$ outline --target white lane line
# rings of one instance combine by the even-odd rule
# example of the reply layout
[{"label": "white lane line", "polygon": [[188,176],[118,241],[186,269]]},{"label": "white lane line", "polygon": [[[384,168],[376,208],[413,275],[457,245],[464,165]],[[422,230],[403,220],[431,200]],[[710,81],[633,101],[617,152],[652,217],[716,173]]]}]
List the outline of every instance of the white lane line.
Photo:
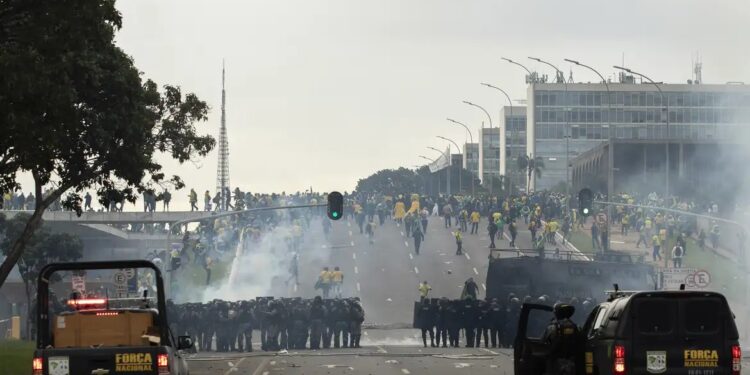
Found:
[{"label": "white lane line", "polygon": [[355,261],[356,259],[356,253],[352,253],[352,256]]},{"label": "white lane line", "polygon": [[494,355],[497,355],[500,354],[496,352],[485,348],[481,348],[482,350],[486,352]]},{"label": "white lane line", "polygon": [[355,246],[354,243],[354,241],[351,241],[350,244],[352,247]]},{"label": "white lane line", "polygon": [[487,288],[486,287],[485,283],[482,283],[482,286],[485,291],[486,291]]},{"label": "white lane line", "polygon": [[479,274],[476,268],[474,266],[473,270],[476,275],[480,275]]},{"label": "white lane line", "polygon": [[467,260],[471,260],[471,259],[468,253],[465,252],[464,254],[467,259]]},{"label": "white lane line", "polygon": [[401,369],[401,372],[406,375],[410,374],[410,371],[406,369]]},{"label": "white lane line", "polygon": [[383,354],[388,353],[382,346],[376,346],[377,350],[378,348],[378,353],[379,353]]},{"label": "white lane line", "polygon": [[418,268],[415,266],[414,269],[415,273],[418,274],[419,272]]},{"label": "white lane line", "polygon": [[358,292],[361,291],[360,283],[358,282],[357,281],[356,286]]},{"label": "white lane line", "polygon": [[243,360],[248,357],[243,357],[235,364],[232,365],[224,374],[226,375],[234,371],[237,371],[239,366],[243,361]]},{"label": "white lane line", "polygon": [[399,233],[403,236],[404,236],[404,232],[402,231]]},{"label": "white lane line", "polygon": [[264,375],[269,375],[269,371],[265,371],[261,374]]},{"label": "white lane line", "polygon": [[349,231],[349,235],[350,237],[354,234],[353,233],[352,231]]},{"label": "white lane line", "polygon": [[350,227],[351,227],[351,223],[349,222],[347,222],[347,226]]},{"label": "white lane line", "polygon": [[356,266],[355,265],[354,270],[355,274],[358,274],[358,267]]},{"label": "white lane line", "polygon": [[405,247],[408,247],[408,241],[403,242],[405,243]]},{"label": "white lane line", "polygon": [[413,259],[413,256],[410,252],[409,255],[410,259],[414,260]]}]

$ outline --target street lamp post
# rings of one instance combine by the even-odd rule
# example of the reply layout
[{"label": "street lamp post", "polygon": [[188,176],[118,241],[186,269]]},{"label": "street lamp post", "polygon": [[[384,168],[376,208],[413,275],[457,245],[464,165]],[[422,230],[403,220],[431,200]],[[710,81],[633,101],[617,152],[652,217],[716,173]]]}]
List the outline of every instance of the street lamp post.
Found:
[{"label": "street lamp post", "polygon": [[436,148],[429,146],[427,147],[430,149],[438,152],[443,156],[447,157],[448,164],[447,171],[447,195],[450,196],[451,194],[451,190],[450,171],[451,162],[450,155],[450,148],[448,148],[448,153],[447,155],[442,151]]},{"label": "street lamp post", "polygon": [[655,86],[659,93],[666,113],[666,126],[667,138],[665,144],[666,161],[665,192],[665,200],[670,194],[670,162],[669,145],[670,141],[669,124],[669,110],[668,103],[664,94],[659,84],[643,74],[634,71],[628,68],[619,66],[614,66],[614,68],[639,76],[645,79]]},{"label": "street lamp post", "polygon": [[481,106],[478,105],[474,103],[467,101],[463,101],[463,103],[476,107],[482,110],[487,116],[489,120],[490,128],[492,128],[493,127],[491,117],[487,110]]},{"label": "street lamp post", "polygon": [[[454,144],[457,148],[457,150],[461,151],[462,150],[456,142],[448,138],[442,136],[438,136],[436,137],[450,142]],[[463,168],[462,165],[459,174],[459,193],[463,192],[462,191],[462,176]],[[452,168],[452,158],[450,163],[449,168]],[[461,153],[465,153],[465,149]]]},{"label": "street lamp post", "polygon": [[[590,66],[583,64],[578,61],[569,59],[563,59],[566,61],[588,69],[592,71],[598,75],[606,87],[608,99],[608,112],[607,121],[609,130],[608,165],[607,190],[608,194],[607,196],[609,201],[613,201],[614,187],[614,138],[616,138],[616,130],[611,121],[612,115],[612,99],[610,89],[606,80],[597,70]],[[607,217],[609,232],[607,237],[609,242],[607,248],[611,250],[611,228],[609,228],[609,223],[611,223],[612,213],[612,205],[607,205]]]},{"label": "street lamp post", "polygon": [[[509,103],[510,109],[510,122],[514,121],[513,120],[513,105],[509,95],[502,89],[491,84],[485,83],[481,83],[481,85],[497,90],[504,94]],[[517,130],[513,131],[513,127],[511,127],[511,139],[515,145]],[[509,155],[512,162],[513,159],[513,147],[508,147],[507,142],[505,147],[509,149]],[[505,137],[505,131],[501,129],[501,137]],[[507,174],[508,163],[506,159],[506,172]],[[502,152],[506,152],[503,149]],[[507,129],[507,123],[506,126]]]},{"label": "street lamp post", "polygon": [[517,65],[523,68],[528,73],[530,78],[532,78],[532,73],[528,68],[521,64],[517,62],[507,58],[501,57],[501,59],[506,61],[512,64]]},{"label": "street lamp post", "polygon": [[[471,144],[474,144],[472,134],[469,128],[464,124],[455,120],[448,118],[447,120],[453,123],[464,127],[469,135]],[[471,188],[472,198],[474,195],[475,179],[472,171],[471,172],[471,169],[468,170],[472,173],[471,184]],[[464,157],[468,158],[465,147],[464,148]]]},{"label": "street lamp post", "polygon": [[570,197],[569,184],[570,186],[569,175],[570,175],[569,170],[570,165],[569,160],[569,143],[570,131],[569,116],[567,108],[568,102],[568,88],[567,83],[564,78],[564,73],[554,65],[546,61],[533,57],[529,57],[529,59],[545,64],[551,67],[556,70],[556,75],[559,74],[561,78],[565,88],[564,102],[563,110],[565,115],[566,129],[566,192],[566,196]]}]

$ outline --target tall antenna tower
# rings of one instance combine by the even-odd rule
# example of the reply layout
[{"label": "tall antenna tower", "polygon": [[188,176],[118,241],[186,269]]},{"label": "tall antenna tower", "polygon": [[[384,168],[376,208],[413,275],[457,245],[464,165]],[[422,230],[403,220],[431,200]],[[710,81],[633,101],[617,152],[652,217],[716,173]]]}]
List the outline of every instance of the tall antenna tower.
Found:
[{"label": "tall antenna tower", "polygon": [[225,72],[224,63],[222,60],[222,83],[221,106],[221,119],[219,139],[219,153],[217,171],[217,192],[221,198],[221,200],[218,205],[218,209],[223,211],[227,209],[227,201],[231,193],[229,190],[229,151],[226,125],[225,104],[226,95],[225,94]]}]

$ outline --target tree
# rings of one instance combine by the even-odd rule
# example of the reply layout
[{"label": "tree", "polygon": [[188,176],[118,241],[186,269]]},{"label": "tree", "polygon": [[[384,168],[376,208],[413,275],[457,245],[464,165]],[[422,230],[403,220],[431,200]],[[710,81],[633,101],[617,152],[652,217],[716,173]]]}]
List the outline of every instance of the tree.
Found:
[{"label": "tree", "polygon": [[156,82],[143,81],[131,58],[114,44],[114,34],[121,26],[121,18],[113,0],[30,1],[26,0],[0,0],[0,80],[0,123],[3,127],[0,143],[0,191],[12,191],[20,188],[17,178],[18,173],[30,173],[34,182],[35,207],[23,230],[8,250],[6,258],[0,267],[0,287],[40,226],[43,211],[67,192],[64,205],[81,213],[81,191],[94,188],[103,196],[119,190],[127,200],[135,201],[135,195],[157,184],[172,184],[176,190],[184,185],[178,176],[166,177],[155,157],[163,154],[181,163],[207,154],[215,145],[213,137],[197,134],[194,124],[206,119],[209,107],[194,94],[183,95],[179,87],[165,85],[160,93]]},{"label": "tree", "polygon": [[[24,251],[17,264],[24,285],[24,289],[28,307],[32,309],[32,295],[34,295],[36,283],[39,273],[44,266],[50,263],[57,262],[75,261],[82,257],[83,245],[79,238],[65,233],[52,233],[42,226],[29,240]],[[19,214],[6,221],[4,216],[0,214],[0,248],[6,257],[13,245],[22,234],[30,217],[28,214]],[[27,327],[30,327],[32,316],[29,312],[27,316]]]},{"label": "tree", "polygon": [[358,181],[356,188],[357,192],[379,192],[392,194],[401,193],[410,193],[419,191],[422,182],[414,171],[403,167],[396,169],[387,169],[381,170],[369,176]]},{"label": "tree", "polygon": [[534,157],[525,155],[522,155],[517,158],[517,166],[519,171],[524,171],[527,175],[527,189],[526,187],[527,195],[530,191],[530,186],[533,176],[534,180],[542,176],[542,171],[544,168],[544,163],[543,158],[538,156]]}]

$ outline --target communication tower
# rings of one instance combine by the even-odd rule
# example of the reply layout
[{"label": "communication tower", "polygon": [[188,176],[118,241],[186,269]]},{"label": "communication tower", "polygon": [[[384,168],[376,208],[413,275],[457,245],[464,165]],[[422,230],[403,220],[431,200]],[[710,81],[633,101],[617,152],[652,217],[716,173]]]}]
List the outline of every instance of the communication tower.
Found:
[{"label": "communication tower", "polygon": [[219,140],[218,144],[219,150],[217,172],[217,191],[222,200],[218,204],[218,209],[223,211],[227,209],[227,201],[231,192],[229,188],[229,151],[226,125],[225,106],[225,71],[224,64],[222,61],[222,81],[221,104],[221,118]]}]

